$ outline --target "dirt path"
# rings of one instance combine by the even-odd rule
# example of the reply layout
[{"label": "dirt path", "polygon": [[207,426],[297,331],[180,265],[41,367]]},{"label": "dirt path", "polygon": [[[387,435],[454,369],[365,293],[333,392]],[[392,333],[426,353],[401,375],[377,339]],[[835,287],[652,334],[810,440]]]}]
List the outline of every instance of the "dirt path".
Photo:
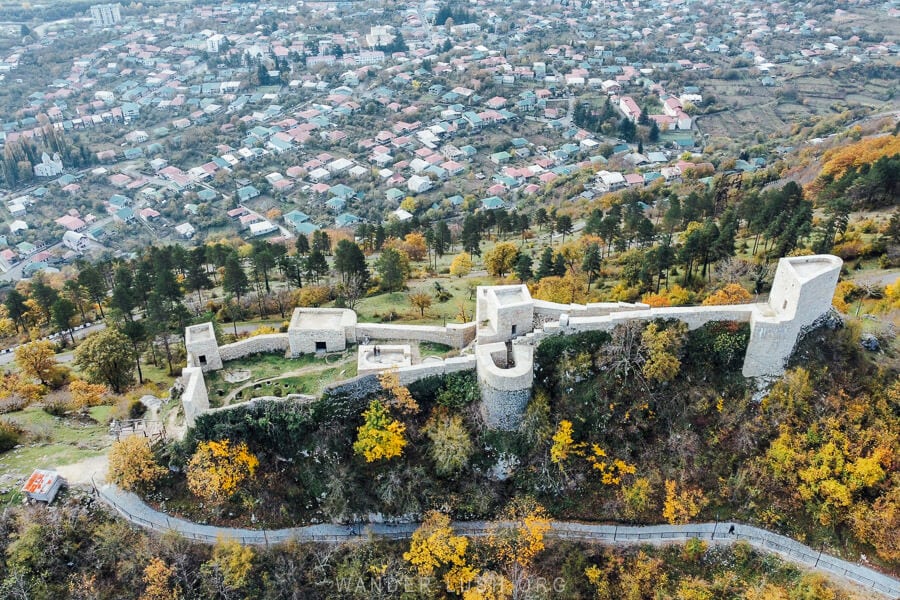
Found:
[{"label": "dirt path", "polygon": [[108,467],[108,454],[90,458],[74,463],[68,465],[60,466],[55,469],[65,480],[70,485],[90,485],[92,476],[96,477],[98,483],[105,478]]}]

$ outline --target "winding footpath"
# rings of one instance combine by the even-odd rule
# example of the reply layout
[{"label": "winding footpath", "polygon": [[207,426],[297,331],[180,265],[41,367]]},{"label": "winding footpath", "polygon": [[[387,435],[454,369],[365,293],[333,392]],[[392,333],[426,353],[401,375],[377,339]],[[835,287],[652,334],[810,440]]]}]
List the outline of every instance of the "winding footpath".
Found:
[{"label": "winding footpath", "polygon": [[[598,543],[607,545],[664,544],[695,538],[705,539],[717,545],[729,545],[742,540],[760,551],[779,555],[783,559],[807,569],[818,571],[869,589],[886,598],[900,599],[900,581],[866,567],[840,559],[813,549],[787,537],[748,525],[730,522],[688,524],[681,526],[662,525],[637,527],[553,521],[548,535],[557,539]],[[341,543],[366,540],[371,536],[393,540],[408,539],[419,525],[414,523],[371,523],[352,527],[334,524],[322,524],[274,530],[257,530],[217,527],[191,522],[156,511],[135,495],[108,484],[94,485],[99,498],[130,522],[142,527],[164,533],[171,532],[196,541],[211,543],[227,537],[249,545],[273,545],[289,541],[331,543]],[[471,537],[485,536],[491,527],[504,524],[483,521],[453,522],[455,532]]]}]

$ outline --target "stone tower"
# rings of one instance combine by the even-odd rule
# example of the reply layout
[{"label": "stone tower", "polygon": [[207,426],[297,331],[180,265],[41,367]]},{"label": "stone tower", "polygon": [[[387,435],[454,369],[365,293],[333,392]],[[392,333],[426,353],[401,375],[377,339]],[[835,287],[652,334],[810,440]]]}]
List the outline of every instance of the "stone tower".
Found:
[{"label": "stone tower", "polygon": [[778,265],[768,303],[757,308],[751,316],[751,334],[742,371],[744,377],[767,377],[783,374],[785,362],[790,356],[802,332],[830,310],[836,285],[842,266],[842,260],[832,254],[781,258]]}]

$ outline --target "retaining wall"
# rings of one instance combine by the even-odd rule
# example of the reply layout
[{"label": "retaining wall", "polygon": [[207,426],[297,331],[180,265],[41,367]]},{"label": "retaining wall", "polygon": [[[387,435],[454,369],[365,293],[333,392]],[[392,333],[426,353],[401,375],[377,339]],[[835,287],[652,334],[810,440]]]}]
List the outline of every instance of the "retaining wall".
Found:
[{"label": "retaining wall", "polygon": [[366,336],[371,340],[405,340],[429,342],[442,344],[458,349],[465,347],[475,339],[475,322],[462,324],[448,324],[444,326],[423,326],[368,323],[357,323],[356,328],[356,336],[357,342]]},{"label": "retaining wall", "polygon": [[264,353],[277,353],[284,354],[287,350],[289,346],[288,333],[276,333],[274,334],[265,334],[252,337],[219,347],[219,353],[222,361],[228,361],[237,359],[245,356]]}]

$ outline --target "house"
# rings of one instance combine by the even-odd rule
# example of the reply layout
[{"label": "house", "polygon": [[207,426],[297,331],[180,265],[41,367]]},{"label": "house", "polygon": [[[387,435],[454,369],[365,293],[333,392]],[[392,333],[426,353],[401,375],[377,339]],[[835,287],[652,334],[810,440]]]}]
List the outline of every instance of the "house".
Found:
[{"label": "house", "polygon": [[62,161],[58,153],[54,153],[52,159],[45,151],[42,155],[41,163],[34,166],[33,170],[36,177],[55,177],[61,174],[63,170],[63,166]]},{"label": "house", "polygon": [[611,172],[604,170],[597,172],[596,178],[598,191],[607,192],[612,192],[626,187],[626,181],[621,172]]},{"label": "house", "polygon": [[402,222],[409,220],[413,218],[413,214],[401,208],[399,208],[394,211],[390,213],[392,217],[397,218],[395,219]]},{"label": "house", "polygon": [[276,225],[267,220],[263,219],[250,224],[249,228],[251,236],[255,237],[271,233],[279,229]]},{"label": "house", "polygon": [[71,215],[65,215],[55,220],[56,223],[70,231],[79,231],[85,227],[85,223],[78,217]]},{"label": "house", "polygon": [[309,220],[309,216],[302,212],[297,210],[293,210],[283,215],[284,222],[290,225],[296,230],[298,230],[300,225],[308,221]]},{"label": "house", "polygon": [[511,156],[508,152],[503,151],[491,154],[489,158],[494,164],[499,165],[509,162]]},{"label": "house", "polygon": [[160,217],[160,213],[152,208],[147,207],[139,211],[139,215],[144,221],[149,222],[153,221]]},{"label": "house", "polygon": [[482,208],[486,210],[492,210],[499,209],[504,207],[504,203],[502,199],[497,196],[491,196],[485,198],[481,200]]},{"label": "house", "polygon": [[342,197],[337,196],[328,200],[325,204],[326,208],[334,212],[338,212],[342,211],[345,207],[347,203],[346,199]]},{"label": "house", "polygon": [[247,185],[242,187],[237,190],[238,197],[240,202],[245,202],[251,199],[258,197],[260,194],[259,190],[252,185]]},{"label": "house", "polygon": [[62,243],[67,247],[76,252],[82,252],[89,247],[89,238],[84,234],[74,231],[67,231],[63,236]]},{"label": "house", "polygon": [[348,227],[354,225],[360,221],[359,217],[355,215],[347,213],[342,213],[336,217],[335,222],[338,227]]},{"label": "house", "polygon": [[186,239],[190,239],[194,235],[196,231],[194,227],[190,223],[186,222],[175,227],[175,231]]},{"label": "house", "polygon": [[414,175],[408,179],[407,186],[409,191],[415,194],[426,192],[432,188],[432,183],[430,179],[431,178]]},{"label": "house", "polygon": [[135,219],[135,215],[134,210],[130,207],[122,207],[115,211],[114,215],[117,220],[127,223],[132,221]]},{"label": "house", "polygon": [[622,96],[619,101],[619,108],[623,115],[631,121],[636,122],[641,118],[641,111],[636,102],[629,96]]}]

